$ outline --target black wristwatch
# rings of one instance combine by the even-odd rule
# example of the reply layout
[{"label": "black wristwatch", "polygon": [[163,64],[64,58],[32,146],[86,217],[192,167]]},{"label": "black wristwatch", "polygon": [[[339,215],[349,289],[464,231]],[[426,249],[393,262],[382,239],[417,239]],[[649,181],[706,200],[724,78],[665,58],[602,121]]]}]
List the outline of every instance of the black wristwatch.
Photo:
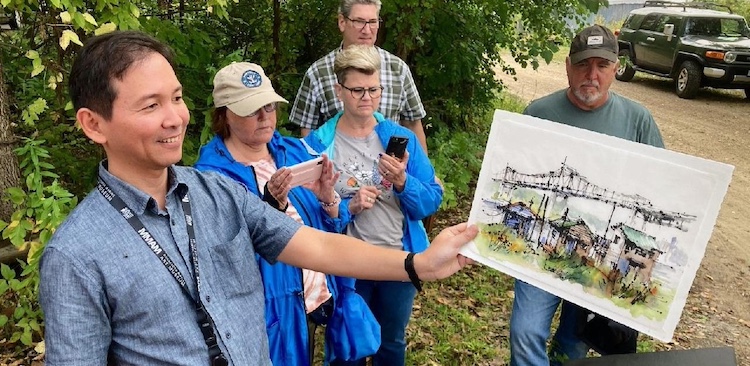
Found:
[{"label": "black wristwatch", "polygon": [[411,282],[418,292],[422,291],[421,281],[418,276],[415,270],[414,265],[414,259],[415,253],[411,252],[407,254],[404,262],[404,266],[407,273],[411,281]]}]

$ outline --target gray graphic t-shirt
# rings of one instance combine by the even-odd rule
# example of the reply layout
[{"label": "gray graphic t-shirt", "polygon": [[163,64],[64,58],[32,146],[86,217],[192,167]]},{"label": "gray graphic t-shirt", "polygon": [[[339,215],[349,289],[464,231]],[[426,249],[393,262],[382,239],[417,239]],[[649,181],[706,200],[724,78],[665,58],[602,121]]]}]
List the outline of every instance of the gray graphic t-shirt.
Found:
[{"label": "gray graphic t-shirt", "polygon": [[353,197],[362,186],[376,186],[381,193],[372,208],[364,210],[355,216],[355,220],[347,226],[347,234],[376,245],[401,248],[402,244],[404,216],[400,208],[400,203],[393,190],[392,183],[388,181],[379,173],[377,168],[380,154],[385,153],[382,144],[374,131],[369,135],[363,138],[350,137],[337,131],[333,153],[335,169],[342,174],[334,187],[340,196],[346,198]]}]

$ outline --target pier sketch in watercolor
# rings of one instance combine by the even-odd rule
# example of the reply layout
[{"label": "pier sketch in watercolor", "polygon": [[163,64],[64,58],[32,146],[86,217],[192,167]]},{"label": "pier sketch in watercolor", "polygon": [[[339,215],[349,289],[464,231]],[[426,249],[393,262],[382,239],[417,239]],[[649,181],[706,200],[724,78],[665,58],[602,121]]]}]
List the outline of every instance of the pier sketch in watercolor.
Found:
[{"label": "pier sketch in watercolor", "polygon": [[469,220],[481,230],[478,237],[461,252],[474,259],[661,340],[670,340],[694,277],[703,255],[731,176],[731,166],[684,155],[510,112],[497,111],[490,134]]}]

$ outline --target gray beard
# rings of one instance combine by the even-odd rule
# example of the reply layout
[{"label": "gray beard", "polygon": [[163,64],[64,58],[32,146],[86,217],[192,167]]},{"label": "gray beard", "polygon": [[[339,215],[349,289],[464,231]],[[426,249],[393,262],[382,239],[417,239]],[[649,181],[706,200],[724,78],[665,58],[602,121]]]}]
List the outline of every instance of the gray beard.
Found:
[{"label": "gray beard", "polygon": [[603,97],[603,93],[600,91],[593,93],[586,94],[580,91],[580,89],[574,89],[573,92],[574,96],[581,102],[586,105],[590,105],[599,100]]}]

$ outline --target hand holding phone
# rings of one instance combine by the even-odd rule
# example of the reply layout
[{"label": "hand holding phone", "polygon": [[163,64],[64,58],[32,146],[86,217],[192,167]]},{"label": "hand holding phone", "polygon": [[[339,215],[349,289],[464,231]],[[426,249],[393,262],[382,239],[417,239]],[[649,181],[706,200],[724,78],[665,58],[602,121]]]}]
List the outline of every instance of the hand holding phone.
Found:
[{"label": "hand holding phone", "polygon": [[291,188],[310,182],[314,181],[319,179],[322,173],[323,165],[323,160],[322,156],[317,158],[287,167],[292,173],[292,180],[290,184]]},{"label": "hand holding phone", "polygon": [[405,152],[409,139],[408,137],[402,136],[392,136],[389,140],[386,150],[386,154],[393,156],[401,160],[404,156]]}]

